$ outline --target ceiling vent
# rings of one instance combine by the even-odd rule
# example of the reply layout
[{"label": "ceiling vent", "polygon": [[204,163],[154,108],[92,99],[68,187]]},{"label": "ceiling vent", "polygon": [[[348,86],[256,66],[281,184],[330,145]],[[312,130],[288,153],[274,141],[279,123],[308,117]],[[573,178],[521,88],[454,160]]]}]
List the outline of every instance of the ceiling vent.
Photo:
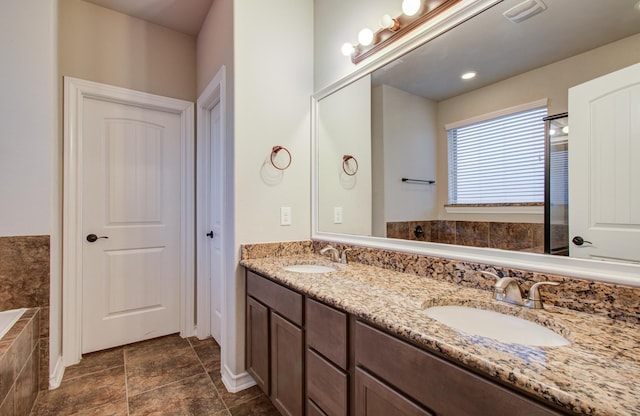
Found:
[{"label": "ceiling vent", "polygon": [[526,0],[513,7],[503,13],[503,16],[509,20],[514,23],[519,23],[547,9],[547,7],[542,0]]}]

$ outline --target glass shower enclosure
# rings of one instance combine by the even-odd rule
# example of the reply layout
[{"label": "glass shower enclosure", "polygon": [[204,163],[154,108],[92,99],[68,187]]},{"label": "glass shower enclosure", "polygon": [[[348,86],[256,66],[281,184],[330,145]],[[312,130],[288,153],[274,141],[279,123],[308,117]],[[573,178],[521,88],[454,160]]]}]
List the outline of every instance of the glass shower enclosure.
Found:
[{"label": "glass shower enclosure", "polygon": [[544,253],[567,256],[569,252],[568,211],[568,141],[569,137],[568,112],[543,118],[545,125],[545,199],[544,207],[545,241]]}]

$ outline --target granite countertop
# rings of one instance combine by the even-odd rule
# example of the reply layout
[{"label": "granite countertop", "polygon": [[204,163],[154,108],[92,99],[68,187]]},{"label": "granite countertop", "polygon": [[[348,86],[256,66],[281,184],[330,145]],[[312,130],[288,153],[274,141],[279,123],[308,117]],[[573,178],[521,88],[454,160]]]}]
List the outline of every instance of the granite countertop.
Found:
[{"label": "granite countertop", "polygon": [[[315,255],[301,255],[242,260],[241,265],[311,297],[343,310],[427,349],[438,352],[471,368],[575,413],[594,415],[640,415],[640,333],[638,326],[568,309],[546,306],[544,310],[534,310],[493,300],[491,292],[465,287],[442,281],[355,263],[345,265],[329,262],[326,258]],[[454,304],[489,309],[534,321],[564,336],[572,344],[560,347],[535,347],[504,343],[487,338],[462,333],[428,317],[423,310],[431,306]],[[294,264],[318,264],[335,267],[336,271],[328,273],[300,273],[284,271],[283,266]]]}]

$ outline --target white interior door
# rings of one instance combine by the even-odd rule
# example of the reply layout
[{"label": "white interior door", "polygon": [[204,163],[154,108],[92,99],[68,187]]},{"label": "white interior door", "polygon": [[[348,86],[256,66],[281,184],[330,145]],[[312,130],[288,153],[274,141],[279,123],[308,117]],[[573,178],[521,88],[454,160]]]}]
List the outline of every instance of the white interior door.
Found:
[{"label": "white interior door", "polygon": [[209,153],[209,193],[208,198],[209,212],[208,219],[211,233],[209,252],[209,264],[211,287],[211,332],[214,339],[221,345],[222,339],[223,293],[223,259],[222,234],[223,230],[222,223],[222,173],[221,140],[220,127],[221,123],[220,112],[220,103],[217,103],[210,112],[210,125],[209,136],[210,140]]},{"label": "white interior door", "polygon": [[569,124],[570,128],[569,149],[569,207],[570,255],[576,257],[635,262],[640,262],[640,167],[640,64],[637,64],[569,89]]},{"label": "white interior door", "polygon": [[[82,118],[82,236],[82,352],[85,353],[180,331],[181,187],[181,115],[110,101],[86,98]],[[97,240],[90,242],[89,234],[97,236]]]}]

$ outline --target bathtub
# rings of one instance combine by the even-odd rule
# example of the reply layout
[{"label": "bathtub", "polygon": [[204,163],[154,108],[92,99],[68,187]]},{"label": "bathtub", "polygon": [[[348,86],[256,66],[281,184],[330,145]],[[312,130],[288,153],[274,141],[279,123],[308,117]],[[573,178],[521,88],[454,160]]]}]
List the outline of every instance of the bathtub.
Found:
[{"label": "bathtub", "polygon": [[10,330],[15,323],[23,314],[27,310],[25,307],[20,309],[16,309],[4,311],[0,312],[0,340]]}]

